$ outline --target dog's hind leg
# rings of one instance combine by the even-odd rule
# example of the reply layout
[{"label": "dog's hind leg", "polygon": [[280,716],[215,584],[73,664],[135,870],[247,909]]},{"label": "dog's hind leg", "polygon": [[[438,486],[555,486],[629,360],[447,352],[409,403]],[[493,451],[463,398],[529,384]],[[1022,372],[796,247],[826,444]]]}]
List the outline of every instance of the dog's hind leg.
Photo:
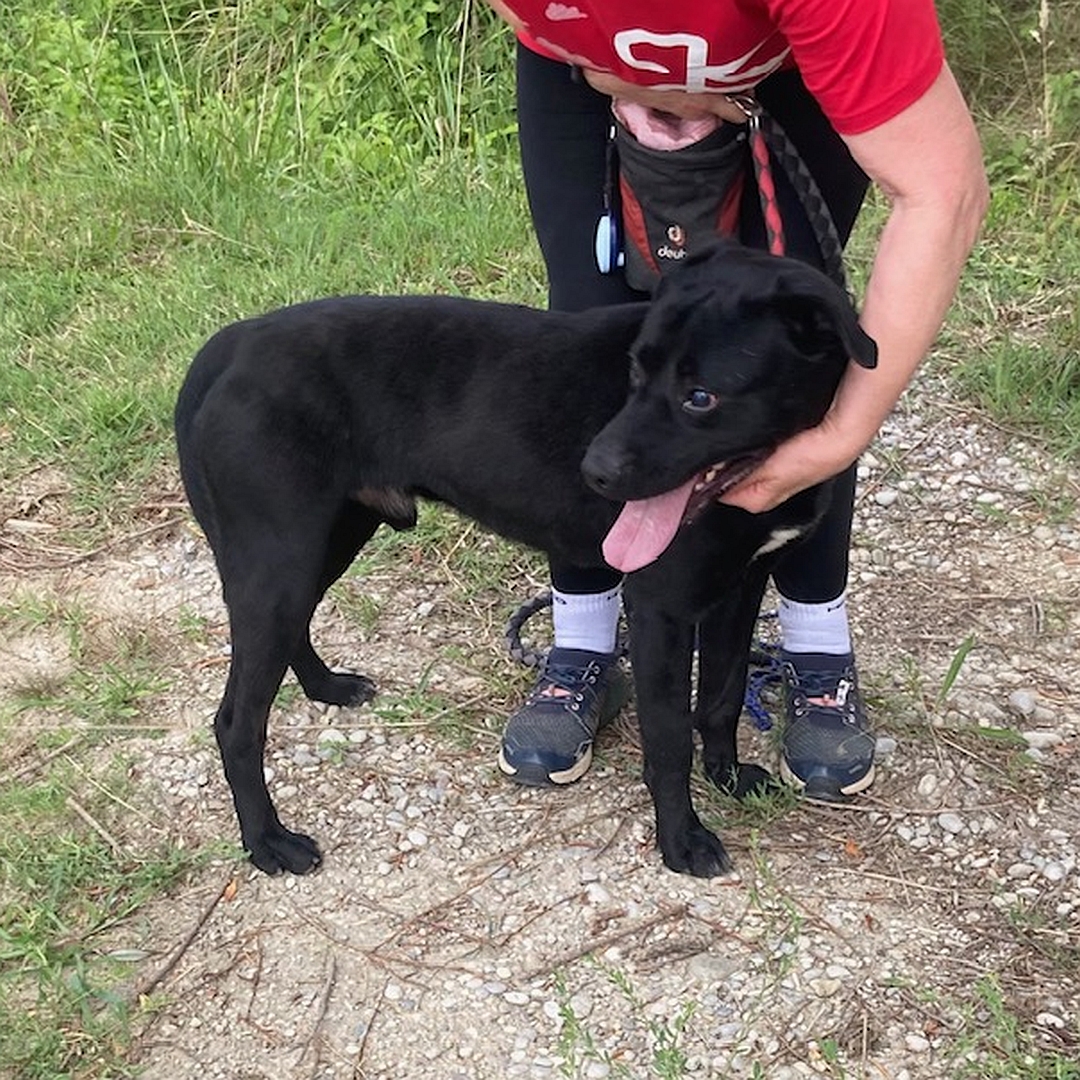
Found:
[{"label": "dog's hind leg", "polygon": [[633,602],[630,624],[630,648],[644,760],[644,776],[655,806],[657,841],[664,863],[670,869],[700,877],[714,876],[730,869],[732,864],[719,838],[702,824],[691,803],[690,778],[693,754],[693,729],[690,708],[690,678],[694,627],[659,612],[653,605]]},{"label": "dog's hind leg", "polygon": [[242,841],[253,863],[266,873],[309,871],[322,860],[318,847],[312,838],[286,829],[279,820],[267,787],[263,769],[268,717],[273,700],[288,665],[304,636],[318,596],[319,569],[301,543],[288,544],[279,534],[269,541],[265,534],[260,539],[259,560],[223,567],[223,580],[228,582],[225,596],[230,618],[232,657],[225,693],[215,719],[215,733],[240,826]]},{"label": "dog's hind leg", "polygon": [[[357,673],[333,672],[317,653],[310,639],[310,631],[307,627],[290,660],[290,664],[306,696],[313,700],[335,705],[360,705],[370,700],[375,694],[375,684],[367,677]],[[363,545],[375,531],[382,520],[380,516],[366,507],[350,502],[342,507],[328,538],[318,593],[318,600],[350,565]]]},{"label": "dog's hind leg", "polygon": [[695,721],[703,742],[703,765],[706,775],[723,792],[741,798],[753,792],[763,792],[776,783],[769,772],[757,765],[739,763],[736,737],[738,721],[743,708],[750,644],[768,574],[764,568],[750,567],[740,588],[727,594],[722,605],[713,611],[699,627],[699,674]]}]

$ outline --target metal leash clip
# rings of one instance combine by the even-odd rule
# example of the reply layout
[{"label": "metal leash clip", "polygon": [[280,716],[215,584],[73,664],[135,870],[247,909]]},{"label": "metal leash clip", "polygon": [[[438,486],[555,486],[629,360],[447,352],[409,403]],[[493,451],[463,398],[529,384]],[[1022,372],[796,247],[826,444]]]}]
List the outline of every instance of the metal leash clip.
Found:
[{"label": "metal leash clip", "polygon": [[755,130],[760,127],[760,122],[763,111],[762,107],[752,95],[753,94],[733,94],[725,95],[727,101],[741,110],[747,118],[751,128]]}]

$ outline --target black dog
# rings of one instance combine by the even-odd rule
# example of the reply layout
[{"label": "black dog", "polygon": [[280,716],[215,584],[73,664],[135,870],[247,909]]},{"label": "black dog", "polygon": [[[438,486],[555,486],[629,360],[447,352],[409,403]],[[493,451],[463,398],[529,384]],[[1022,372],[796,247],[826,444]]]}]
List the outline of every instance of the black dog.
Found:
[{"label": "black dog", "polygon": [[[400,530],[415,525],[417,497],[441,501],[502,535],[584,567],[602,565],[602,542],[611,562],[626,571],[632,659],[648,786],[655,802],[658,842],[667,867],[703,877],[730,866],[723,844],[698,820],[689,795],[694,726],[702,733],[705,773],[724,789],[741,795],[769,778],[765,770],[738,763],[735,742],[752,627],[777,548],[811,528],[828,497],[824,486],[801,493],[776,510],[756,516],[714,501],[781,440],[822,420],[850,357],[872,367],[875,353],[844,293],[820,273],[793,261],[724,245],[688,260],[663,281],[653,302],[565,314],[449,297],[349,297],[304,303],[226,327],[201,348],[180,391],[175,418],[181,470],[191,505],[214,551],[230,618],[233,660],[214,726],[246,849],[260,870],[306,872],[321,861],[315,841],[281,826],[264,781],[263,755],[270,704],[289,665],[309,698],[342,705],[365,702],[375,689],[365,676],[331,673],[311,645],[308,626],[316,604],[382,522]],[[696,639],[700,657],[696,704],[691,713],[691,662]],[[621,517],[618,501],[666,495],[657,501],[631,504]]]}]

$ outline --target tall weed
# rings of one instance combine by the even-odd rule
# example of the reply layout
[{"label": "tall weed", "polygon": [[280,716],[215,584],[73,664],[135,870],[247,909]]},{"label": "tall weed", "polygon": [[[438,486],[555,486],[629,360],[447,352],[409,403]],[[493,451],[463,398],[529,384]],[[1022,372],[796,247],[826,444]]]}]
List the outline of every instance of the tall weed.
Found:
[{"label": "tall weed", "polygon": [[333,186],[361,175],[367,183],[395,184],[403,172],[447,151],[508,151],[514,129],[508,33],[484,4],[431,1],[418,5],[392,0],[348,4],[322,0],[275,0],[271,3],[210,6],[178,0],[83,0],[77,3],[20,4],[0,45],[8,154],[63,143],[83,154],[106,154],[139,167],[156,182],[178,175],[208,187],[251,180]]}]

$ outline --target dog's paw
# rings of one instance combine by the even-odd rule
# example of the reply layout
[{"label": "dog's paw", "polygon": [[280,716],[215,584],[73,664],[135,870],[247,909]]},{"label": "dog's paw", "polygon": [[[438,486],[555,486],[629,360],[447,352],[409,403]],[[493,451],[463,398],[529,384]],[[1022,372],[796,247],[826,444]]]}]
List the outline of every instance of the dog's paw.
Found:
[{"label": "dog's paw", "polygon": [[340,672],[334,672],[320,680],[316,685],[304,687],[305,693],[310,699],[328,704],[343,706],[358,706],[370,701],[375,695],[376,689],[375,683],[364,675]]},{"label": "dog's paw", "polygon": [[671,870],[702,878],[709,878],[732,872],[733,865],[720,839],[698,821],[661,845],[661,855],[666,866]]},{"label": "dog's paw", "polygon": [[767,770],[760,766],[752,764],[739,764],[737,772],[737,779],[733,794],[735,798],[742,799],[748,796],[766,796],[777,792],[783,789],[783,785]]},{"label": "dog's paw", "polygon": [[705,771],[709,779],[721,792],[740,800],[752,795],[766,795],[777,790],[781,786],[768,770],[754,764],[734,763],[725,763],[711,767],[706,763]]},{"label": "dog's paw", "polygon": [[314,870],[321,864],[322,856],[316,841],[307,835],[293,832],[279,826],[274,832],[265,834],[259,842],[248,845],[250,861],[260,870],[273,876],[283,871],[295,874],[304,874]]}]

